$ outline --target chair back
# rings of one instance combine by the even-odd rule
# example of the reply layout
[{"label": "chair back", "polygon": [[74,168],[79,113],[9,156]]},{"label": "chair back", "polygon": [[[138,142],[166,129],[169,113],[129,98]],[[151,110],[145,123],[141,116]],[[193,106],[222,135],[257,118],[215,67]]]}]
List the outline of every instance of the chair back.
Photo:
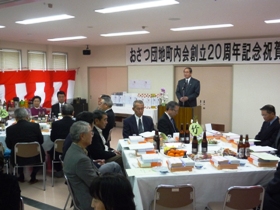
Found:
[{"label": "chair back", "polygon": [[54,147],[53,160],[55,160],[55,153],[58,152],[59,153],[63,153],[63,146],[65,139],[56,139],[54,143]]},{"label": "chair back", "polygon": [[0,143],[0,154],[1,152],[3,156],[4,154],[4,147],[1,141]]},{"label": "chair back", "polygon": [[239,209],[252,209],[256,207],[260,206],[260,209],[262,209],[265,191],[265,190],[262,186],[258,185],[256,186],[234,186],[229,188],[226,195],[223,208],[230,207],[228,208]]},{"label": "chair back", "polygon": [[193,186],[189,184],[185,184],[183,185],[160,185],[156,187],[154,197],[153,206],[153,210],[163,210],[172,208],[173,209],[189,209],[194,210],[195,208],[195,191]]},{"label": "chair back", "polygon": [[24,204],[23,199],[24,198],[20,197],[20,206],[19,210],[24,210]]},{"label": "chair back", "polygon": [[16,144],[15,143],[14,150],[14,160],[16,165],[17,163],[17,156],[19,157],[28,158],[32,157],[37,156],[39,155],[40,159],[40,163],[42,163],[43,162],[41,148],[39,143],[37,142],[21,142]]},{"label": "chair back", "polygon": [[72,198],[73,203],[75,208],[74,209],[80,210],[77,205],[75,197],[70,183],[66,175],[65,174],[64,172],[65,181],[66,180],[69,192]]},{"label": "chair back", "polygon": [[111,135],[114,128],[110,129],[107,140],[107,142],[110,142],[111,140]]}]

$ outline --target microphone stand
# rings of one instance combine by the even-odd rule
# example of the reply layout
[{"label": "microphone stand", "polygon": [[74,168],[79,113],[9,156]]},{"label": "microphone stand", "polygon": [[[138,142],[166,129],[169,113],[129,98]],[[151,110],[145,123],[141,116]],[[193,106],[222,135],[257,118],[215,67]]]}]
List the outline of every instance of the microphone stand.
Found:
[{"label": "microphone stand", "polygon": [[[185,90],[186,82],[184,82],[184,86],[182,88],[183,94],[183,98],[184,96]],[[183,107],[184,107],[185,101],[181,102],[183,103]]]}]

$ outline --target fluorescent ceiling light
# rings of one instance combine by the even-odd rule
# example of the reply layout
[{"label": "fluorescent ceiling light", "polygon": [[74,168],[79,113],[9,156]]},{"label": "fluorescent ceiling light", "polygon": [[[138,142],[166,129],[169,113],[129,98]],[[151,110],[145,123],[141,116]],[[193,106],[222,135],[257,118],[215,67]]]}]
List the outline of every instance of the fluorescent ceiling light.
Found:
[{"label": "fluorescent ceiling light", "polygon": [[229,27],[233,27],[233,25],[231,24],[222,24],[218,25],[213,25],[199,26],[187,27],[175,28],[171,28],[170,30],[174,31],[178,31],[193,30],[207,29],[220,28]]},{"label": "fluorescent ceiling light", "polygon": [[66,37],[58,38],[48,39],[48,41],[64,41],[71,40],[84,39],[88,37],[82,36],[75,36],[73,37]]},{"label": "fluorescent ceiling light", "polygon": [[105,8],[106,9],[95,10],[95,12],[102,13],[111,13],[125,11],[141,9],[148,8],[164,6],[172,5],[177,4],[179,4],[179,2],[174,0],[162,0],[158,1],[154,1],[143,3],[133,4],[121,6]]},{"label": "fluorescent ceiling light", "polygon": [[116,36],[120,36],[133,35],[146,34],[151,32],[148,31],[134,31],[130,32],[124,32],[114,33],[102,34],[99,36],[109,37]]},{"label": "fluorescent ceiling light", "polygon": [[51,16],[38,18],[31,19],[27,19],[22,21],[16,21],[16,23],[20,24],[24,24],[24,25],[28,24],[32,24],[46,22],[61,20],[73,18],[74,18],[76,17],[72,16],[66,14],[62,14],[62,15]]},{"label": "fluorescent ceiling light", "polygon": [[264,22],[268,24],[275,23],[280,23],[280,19],[275,19],[273,20],[265,20]]},{"label": "fluorescent ceiling light", "polygon": [[5,26],[0,25],[0,28],[5,28]]}]

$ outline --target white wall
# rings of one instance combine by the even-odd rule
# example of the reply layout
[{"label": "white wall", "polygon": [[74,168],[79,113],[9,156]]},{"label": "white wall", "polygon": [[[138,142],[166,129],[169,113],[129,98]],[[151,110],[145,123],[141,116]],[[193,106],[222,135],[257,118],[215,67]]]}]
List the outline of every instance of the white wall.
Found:
[{"label": "white wall", "polygon": [[128,81],[131,80],[149,80],[151,83],[151,89],[132,89],[128,87],[128,92],[131,93],[154,93],[156,94],[161,92],[161,88],[165,88],[166,92],[167,92],[169,97],[169,101],[173,100],[174,96],[174,70],[173,66],[170,66],[167,65],[163,66],[129,66],[128,69]]},{"label": "white wall", "polygon": [[233,65],[233,93],[232,126],[232,130],[240,134],[249,134],[250,138],[254,138],[260,129],[263,121],[261,114],[260,108],[267,104],[271,104],[275,106],[276,110],[276,114],[280,112],[280,97],[279,99],[280,84],[279,80],[280,76],[280,64],[260,64],[256,65]]}]

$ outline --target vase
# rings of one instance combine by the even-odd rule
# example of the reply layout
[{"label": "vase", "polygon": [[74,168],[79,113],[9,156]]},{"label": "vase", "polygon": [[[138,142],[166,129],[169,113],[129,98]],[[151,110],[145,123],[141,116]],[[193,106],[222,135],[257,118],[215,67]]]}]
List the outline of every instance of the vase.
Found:
[{"label": "vase", "polygon": [[165,102],[162,102],[161,105],[164,106],[165,106]]}]

